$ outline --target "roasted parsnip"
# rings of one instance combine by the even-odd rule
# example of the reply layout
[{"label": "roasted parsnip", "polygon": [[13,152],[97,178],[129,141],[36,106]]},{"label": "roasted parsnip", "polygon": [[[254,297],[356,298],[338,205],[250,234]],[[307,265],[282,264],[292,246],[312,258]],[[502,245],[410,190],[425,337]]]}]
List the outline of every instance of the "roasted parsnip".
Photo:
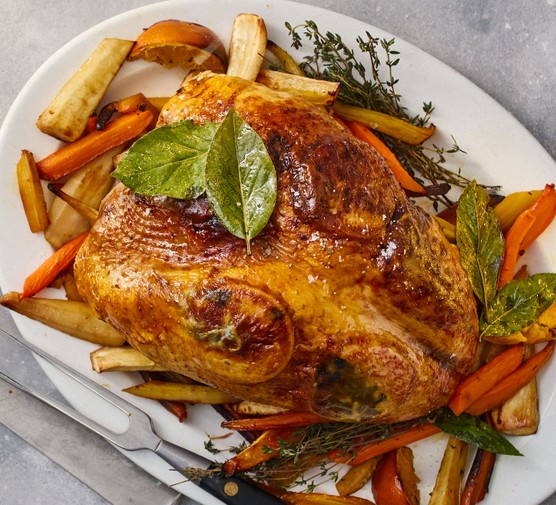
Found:
[{"label": "roasted parsnip", "polygon": [[429,503],[429,505],[459,505],[461,487],[467,460],[468,444],[454,437],[449,436],[448,440]]},{"label": "roasted parsnip", "polygon": [[70,195],[63,190],[63,183],[49,183],[48,188],[51,192],[74,209],[91,225],[95,222],[98,216],[98,210],[91,207]]},{"label": "roasted parsnip", "polygon": [[159,381],[150,381],[127,388],[122,391],[141,397],[162,400],[178,401],[196,404],[212,404],[212,405],[233,403],[238,401],[238,399],[226,393],[208,386],[193,384],[187,384]]},{"label": "roasted parsnip", "polygon": [[329,106],[333,105],[340,89],[340,84],[335,82],[312,79],[302,76],[289,74],[287,73],[265,69],[260,71],[256,80],[270,88],[288,92],[301,97],[315,104]]},{"label": "roasted parsnip", "polygon": [[[111,175],[113,168],[113,158],[124,150],[121,146],[106,152],[77,171],[68,178],[61,188],[64,193],[81,202],[85,205],[97,210],[101,201],[111,188],[114,181]],[[45,231],[45,239],[56,249],[90,227],[88,220],[84,217],[68,203],[57,197],[53,201],[49,210],[50,224]]]},{"label": "roasted parsnip", "polygon": [[86,303],[82,302],[58,299],[36,298],[21,298],[17,292],[8,292],[0,298],[0,305],[10,309],[77,338],[101,345],[112,346],[122,346],[125,341],[121,334],[107,323],[101,320],[94,314]]},{"label": "roasted parsnip", "polygon": [[407,447],[402,447],[389,452],[382,456],[372,476],[372,483],[373,495],[378,505],[384,504],[409,505],[419,505],[420,501],[419,491],[417,485],[419,480],[415,473],[413,465],[413,454],[411,449]]},{"label": "roasted parsnip", "polygon": [[285,503],[291,505],[374,505],[371,501],[363,498],[351,496],[337,496],[320,493],[286,492],[278,493],[279,498]]},{"label": "roasted parsnip", "polygon": [[72,142],[78,139],[84,132],[90,115],[98,105],[105,93],[109,85],[121,67],[133,45],[132,41],[113,38],[105,38],[90,56],[60,90],[48,106],[37,119],[37,127],[43,132],[54,137],[67,142]]},{"label": "roasted parsnip", "polygon": [[90,359],[93,370],[99,373],[113,371],[164,371],[167,369],[156,364],[151,360],[130,346],[115,347],[103,346],[90,353]]},{"label": "roasted parsnip", "polygon": [[416,126],[407,121],[402,120],[390,115],[371,110],[345,104],[338,101],[334,105],[333,110],[342,118],[353,120],[366,125],[372,129],[403,141],[412,145],[417,145],[422,143],[435,133],[436,128],[433,125],[429,126]]},{"label": "roasted parsnip", "polygon": [[340,496],[345,496],[353,494],[362,488],[371,478],[380,458],[376,457],[368,460],[360,464],[352,466],[349,469],[336,484],[336,488]]},{"label": "roasted parsnip", "polygon": [[[498,408],[494,409],[491,413],[493,422],[497,430],[510,435],[530,435],[536,433],[539,423],[538,389],[536,376],[532,381],[519,390],[515,395]],[[524,355],[527,359],[535,353],[533,344],[525,346]]]},{"label": "roasted parsnip", "polygon": [[43,191],[33,155],[30,151],[23,150],[19,161],[17,165],[17,179],[20,196],[29,227],[33,233],[44,230],[49,225],[49,219]]},{"label": "roasted parsnip", "polygon": [[281,413],[285,411],[283,408],[278,407],[244,400],[235,404],[231,406],[231,409],[238,414],[249,416],[264,416],[273,415]]},{"label": "roasted parsnip", "polygon": [[256,15],[252,14],[240,14],[234,19],[228,57],[227,75],[241,77],[248,80],[255,81],[262,66],[266,49],[267,39],[267,33],[265,24],[263,19]]},{"label": "roasted parsnip", "polygon": [[267,50],[274,55],[274,56],[278,61],[282,70],[290,74],[301,76],[305,76],[305,74],[292,56],[285,50],[272,41],[269,40],[267,43]]}]

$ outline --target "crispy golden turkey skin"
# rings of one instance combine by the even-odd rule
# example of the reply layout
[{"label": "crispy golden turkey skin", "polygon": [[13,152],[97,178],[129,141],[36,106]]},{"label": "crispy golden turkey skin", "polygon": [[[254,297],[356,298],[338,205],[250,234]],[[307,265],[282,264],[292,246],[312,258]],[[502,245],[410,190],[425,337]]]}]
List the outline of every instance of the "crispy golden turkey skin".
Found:
[{"label": "crispy golden turkey skin", "polygon": [[470,371],[476,350],[478,329],[475,303],[455,246],[448,243],[432,217],[408,200],[381,157],[372,148],[354,138],[322,110],[300,99],[236,77],[203,73],[187,81],[161,112],[160,124],[191,118],[194,122],[221,121],[232,106],[262,138],[275,165],[278,177],[277,203],[267,228],[252,242],[252,255],[247,255],[245,242],[229,234],[216,220],[205,198],[189,201],[141,197],[119,184],[104,201],[99,217],[75,262],[75,273],[80,292],[97,314],[123,333],[129,343],[157,363],[245,399],[303,411],[312,411],[332,419],[392,422],[418,417],[446,404],[460,376]]}]

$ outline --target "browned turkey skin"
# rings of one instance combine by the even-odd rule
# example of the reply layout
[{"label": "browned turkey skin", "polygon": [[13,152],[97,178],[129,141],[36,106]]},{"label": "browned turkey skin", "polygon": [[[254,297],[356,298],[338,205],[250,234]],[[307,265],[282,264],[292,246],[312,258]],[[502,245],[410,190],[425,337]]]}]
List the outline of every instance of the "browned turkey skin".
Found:
[{"label": "browned turkey skin", "polygon": [[478,329],[475,303],[455,247],[447,242],[433,218],[408,200],[381,157],[370,147],[354,138],[324,112],[303,100],[239,78],[204,73],[186,82],[161,113],[161,124],[188,118],[198,122],[221,121],[231,106],[260,134],[276,167],[278,178],[277,204],[267,227],[252,243],[252,256],[247,256],[245,242],[232,236],[218,223],[204,197],[191,201],[140,197],[120,184],[107,198],[90,235],[75,261],[75,275],[81,293],[95,311],[124,334],[128,342],[157,363],[242,398],[302,411],[313,411],[334,420],[392,422],[418,417],[446,404],[461,374],[468,373],[476,351]]}]

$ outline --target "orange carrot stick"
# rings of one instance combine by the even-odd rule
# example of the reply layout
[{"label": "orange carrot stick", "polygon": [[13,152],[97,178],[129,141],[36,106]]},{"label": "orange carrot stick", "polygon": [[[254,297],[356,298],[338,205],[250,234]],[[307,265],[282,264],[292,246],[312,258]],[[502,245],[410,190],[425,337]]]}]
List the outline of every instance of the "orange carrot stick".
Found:
[{"label": "orange carrot stick", "polygon": [[286,412],[286,413],[257,418],[246,418],[227,421],[222,423],[222,427],[229,429],[241,431],[262,431],[272,429],[279,429],[301,427],[319,423],[327,422],[328,420],[316,414],[309,412]]},{"label": "orange carrot stick", "polygon": [[252,443],[245,449],[235,456],[224,463],[223,470],[227,475],[232,475],[236,473],[248,470],[261,463],[274,458],[279,454],[279,446],[281,440],[289,441],[293,440],[293,430],[288,429],[284,430],[268,430],[264,432]]},{"label": "orange carrot stick", "polygon": [[333,461],[344,462],[352,465],[356,465],[364,462],[374,457],[379,456],[391,451],[431,436],[440,432],[440,428],[431,423],[424,423],[424,424],[416,426],[405,432],[390,438],[371,443],[359,450],[353,458],[346,456],[339,456],[338,450],[326,456]]},{"label": "orange carrot stick", "polygon": [[74,142],[66,145],[37,163],[37,168],[42,178],[46,180],[55,180],[61,178],[79,168],[110,149],[133,139],[141,134],[151,122],[153,115],[149,110],[137,113],[126,114],[107,124],[103,130],[94,131]]},{"label": "orange carrot stick", "polygon": [[499,289],[512,280],[518,259],[529,246],[548,226],[552,221],[556,215],[556,193],[554,184],[547,184],[543,192],[533,205],[520,214],[506,233],[505,238],[506,246],[498,286]]},{"label": "orange carrot stick", "polygon": [[427,192],[418,182],[413,179],[396,158],[394,154],[369,128],[362,124],[352,120],[343,119],[343,121],[348,127],[355,137],[369,144],[373,147],[383,156],[393,173],[395,177],[403,188],[414,193],[425,195]]},{"label": "orange carrot stick", "polygon": [[448,405],[455,414],[459,415],[502,380],[517,369],[523,361],[523,345],[519,344],[509,348],[494,358],[458,384]]},{"label": "orange carrot stick", "polygon": [[475,505],[483,500],[487,494],[490,481],[496,458],[496,454],[482,449],[478,448],[474,459],[467,479],[461,494],[460,505]]},{"label": "orange carrot stick", "polygon": [[372,483],[373,497],[378,505],[410,505],[407,495],[404,489],[402,481],[400,477],[397,460],[397,450],[392,450],[385,454],[380,460],[372,476]]},{"label": "orange carrot stick", "polygon": [[554,184],[546,184],[542,193],[529,210],[535,215],[535,221],[523,239],[523,249],[527,249],[550,224],[556,216],[556,190]]},{"label": "orange carrot stick", "polygon": [[66,268],[70,265],[88,235],[88,230],[74,239],[66,243],[44,262],[33,272],[25,279],[21,298],[31,297],[47,286]]},{"label": "orange carrot stick", "polygon": [[540,369],[546,364],[553,353],[555,344],[552,340],[540,351],[528,359],[515,371],[502,380],[474,403],[465,409],[465,412],[472,415],[480,415],[500,405],[510,398],[533,379]]},{"label": "orange carrot stick", "polygon": [[[496,454],[482,449],[478,448],[460,497],[460,505],[475,505],[484,499],[488,491],[489,485],[496,459]],[[493,424],[490,414],[486,414],[486,421],[492,428]]]},{"label": "orange carrot stick", "polygon": [[98,116],[97,129],[103,129],[110,119],[114,112],[127,113],[149,110],[153,115],[152,120],[148,127],[149,130],[155,126],[159,113],[158,108],[151,103],[141,92],[108,104],[103,107]]}]

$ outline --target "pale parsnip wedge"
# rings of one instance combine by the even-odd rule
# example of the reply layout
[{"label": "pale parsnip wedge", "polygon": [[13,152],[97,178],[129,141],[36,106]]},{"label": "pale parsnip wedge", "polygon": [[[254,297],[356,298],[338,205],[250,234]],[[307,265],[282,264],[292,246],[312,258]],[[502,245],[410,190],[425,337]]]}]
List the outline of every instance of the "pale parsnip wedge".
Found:
[{"label": "pale parsnip wedge", "polygon": [[208,404],[213,405],[235,403],[238,399],[226,393],[208,386],[202,385],[196,385],[159,381],[154,380],[124,389],[123,391],[141,397],[162,400],[177,401],[198,404]]},{"label": "pale parsnip wedge", "polygon": [[293,57],[285,50],[272,41],[268,41],[267,46],[267,50],[272,53],[279,63],[281,68],[286,72],[295,75],[301,76],[305,76],[305,74]]},{"label": "pale parsnip wedge", "polygon": [[81,215],[88,223],[90,225],[94,224],[98,216],[98,210],[93,208],[69,194],[63,190],[63,184],[49,183],[48,186],[49,190],[60,199],[69,205]]},{"label": "pale parsnip wedge", "polygon": [[[539,415],[538,390],[537,379],[535,378],[516,393],[512,398],[508,400],[501,406],[492,411],[492,418],[496,429],[501,432],[511,435],[531,435],[536,433],[538,429],[540,414]],[[528,360],[534,353],[534,345],[527,345],[524,349],[524,358]]]},{"label": "pale parsnip wedge", "polygon": [[40,322],[50,327],[80,339],[101,345],[112,346],[122,346],[125,342],[123,336],[107,323],[98,318],[91,310],[87,304],[82,302],[58,299],[36,298],[21,298],[17,292],[8,292],[0,298],[0,305]]},{"label": "pale parsnip wedge", "polygon": [[348,496],[358,491],[370,480],[379,460],[379,457],[375,457],[357,465],[351,466],[341,479],[336,484],[336,488],[340,496]]},{"label": "pale parsnip wedge", "polygon": [[284,408],[244,400],[235,404],[230,406],[231,410],[239,414],[249,416],[265,416],[274,415],[285,412]]},{"label": "pale parsnip wedge", "polygon": [[[114,167],[113,158],[124,150],[124,145],[114,148],[90,162],[69,177],[61,189],[67,194],[86,205],[97,210],[101,201],[113,185],[114,181],[111,175]],[[87,230],[90,226],[86,219],[69,204],[59,198],[55,198],[49,210],[50,224],[45,231],[45,238],[55,249]]]},{"label": "pale parsnip wedge", "polygon": [[133,45],[133,41],[124,40],[115,38],[105,38],[88,58],[59,91],[46,109],[42,112],[37,121],[37,127],[45,133],[66,142],[72,142],[80,138],[85,129],[90,115],[97,107],[110,84],[124,62]]},{"label": "pale parsnip wedge", "polygon": [[17,165],[17,178],[20,195],[24,210],[30,229],[33,233],[45,230],[49,223],[49,219],[43,191],[33,155],[30,151],[23,150],[19,161]]},{"label": "pale parsnip wedge", "polygon": [[438,216],[434,216],[434,217],[440,226],[447,240],[452,243],[456,243],[456,236],[455,225],[449,222]]},{"label": "pale parsnip wedge", "polygon": [[429,505],[460,505],[460,498],[461,486],[467,460],[468,444],[454,437],[449,437],[431,496]]},{"label": "pale parsnip wedge", "polygon": [[148,358],[129,346],[115,347],[103,346],[90,353],[90,359],[93,370],[99,373],[113,371],[165,371],[167,369],[158,365]]},{"label": "pale parsnip wedge", "polygon": [[227,75],[239,77],[252,81],[256,79],[262,66],[266,49],[267,39],[267,33],[264,21],[261,17],[253,14],[240,14],[235,18],[232,30],[228,58]]},{"label": "pale parsnip wedge", "polygon": [[367,126],[372,129],[380,132],[413,145],[417,145],[422,143],[435,133],[436,129],[435,125],[427,126],[418,126],[414,125],[409,122],[390,115],[375,111],[345,104],[338,101],[334,104],[333,110],[342,118],[357,121]]},{"label": "pale parsnip wedge", "polygon": [[308,78],[303,76],[289,74],[284,72],[269,70],[261,70],[257,77],[257,82],[265,85],[270,88],[287,92],[303,98],[311,102],[319,105],[332,106],[338,94],[340,87],[339,83]]}]

